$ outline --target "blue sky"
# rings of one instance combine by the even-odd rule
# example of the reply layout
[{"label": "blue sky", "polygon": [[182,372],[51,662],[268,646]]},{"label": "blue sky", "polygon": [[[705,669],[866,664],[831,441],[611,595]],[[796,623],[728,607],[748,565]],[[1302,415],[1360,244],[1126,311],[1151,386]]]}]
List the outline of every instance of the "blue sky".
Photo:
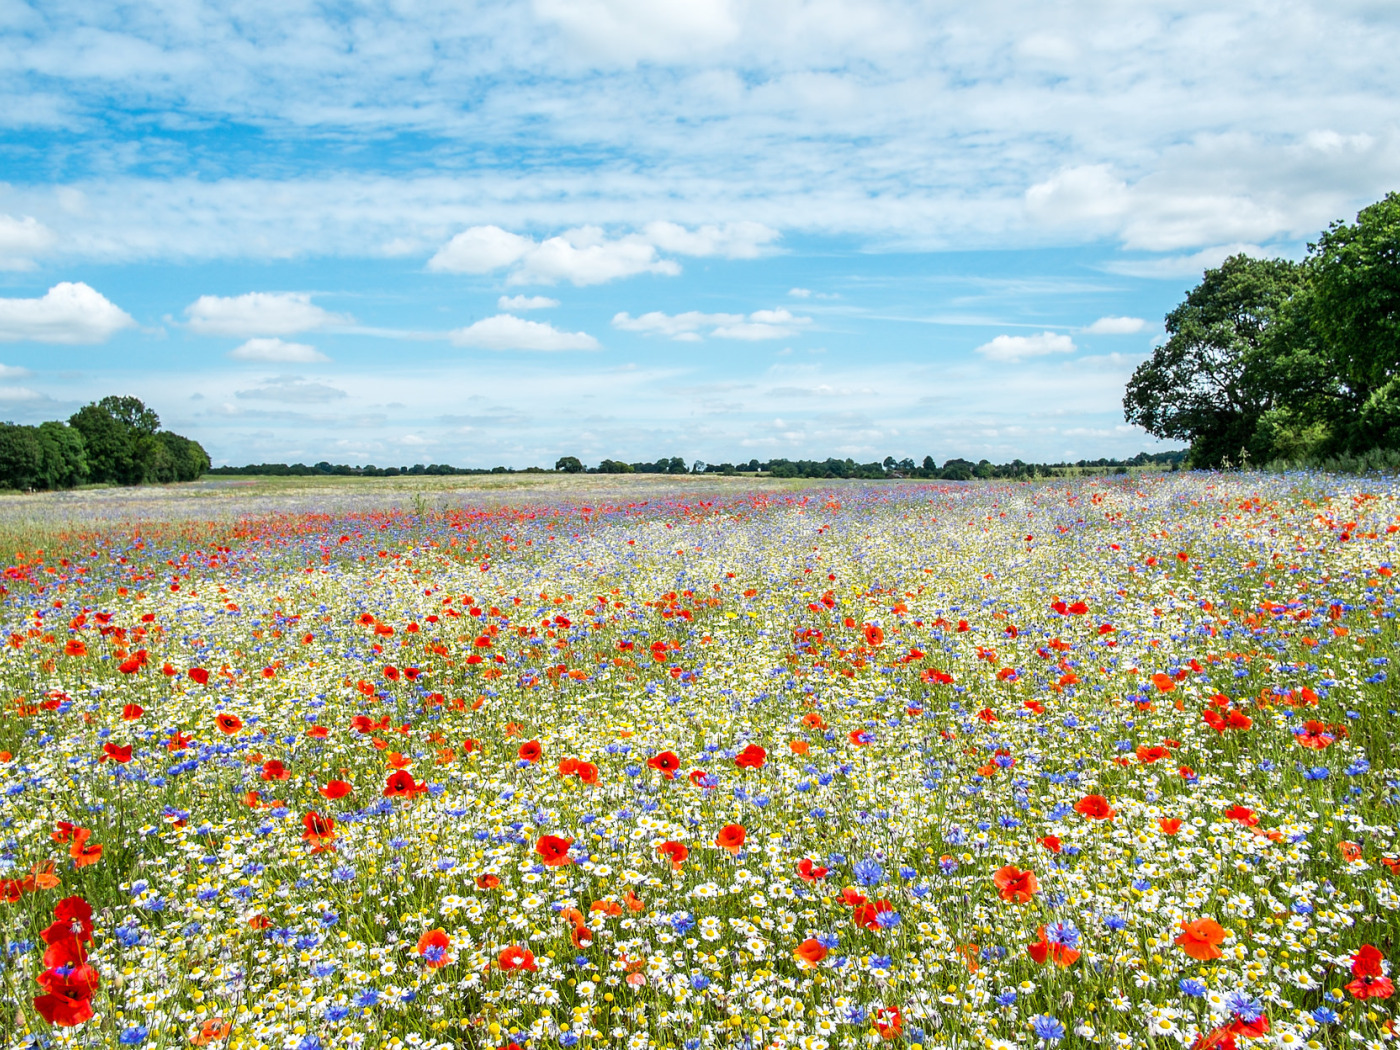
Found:
[{"label": "blue sky", "polygon": [[135,393],[222,463],[270,461],[551,465],[556,457],[733,460],[776,457],[1078,459],[1163,447],[1121,420],[1122,384],[1161,336],[1161,318],[1208,267],[1234,251],[1299,256],[1318,230],[1400,185],[1400,8],[1388,3],[907,3],[885,0],[543,0],[509,3],[425,0],[363,3],[7,0],[0,14],[0,415],[23,423],[62,417],[103,393]]}]

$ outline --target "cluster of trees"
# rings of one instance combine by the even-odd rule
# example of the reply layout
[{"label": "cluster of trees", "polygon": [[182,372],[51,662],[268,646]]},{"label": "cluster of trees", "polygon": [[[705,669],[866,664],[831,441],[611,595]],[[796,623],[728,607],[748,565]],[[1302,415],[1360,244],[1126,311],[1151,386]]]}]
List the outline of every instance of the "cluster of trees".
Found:
[{"label": "cluster of trees", "polygon": [[88,482],[127,485],[196,480],[210,468],[210,459],[201,445],[191,439],[160,429],[159,417],[137,398],[109,396],[81,408],[67,422],[51,421],[34,426],[0,423],[0,486],[22,490],[64,489]]},{"label": "cluster of trees", "polygon": [[736,465],[732,463],[709,464],[697,460],[688,469],[681,457],[663,458],[653,463],[629,463],[605,459],[595,468],[588,468],[575,456],[560,457],[554,470],[572,473],[767,474],[776,477],[871,479],[912,478],[951,480],[970,480],[974,478],[1028,478],[1063,475],[1071,470],[1106,469],[1125,471],[1131,467],[1177,468],[1185,460],[1186,452],[1182,450],[1155,454],[1141,453],[1127,460],[1111,459],[1083,460],[1072,463],[1025,463],[1018,459],[1006,464],[993,464],[985,459],[975,463],[961,458],[948,459],[941,467],[928,455],[919,464],[909,457],[898,461],[891,455],[881,462],[858,463],[851,459],[801,460],[796,461],[780,458],[764,461],[756,459]]},{"label": "cluster of trees", "polygon": [[1233,256],[1211,271],[1166,318],[1167,340],[1134,372],[1123,399],[1126,418],[1159,437],[1190,442],[1190,464],[1196,467],[1318,461],[1400,449],[1400,192],[1362,209],[1353,223],[1335,222],[1310,246],[1303,262]]},{"label": "cluster of trees", "polygon": [[310,477],[321,476],[366,477],[479,475],[513,473],[543,473],[543,468],[531,467],[518,470],[501,466],[490,468],[464,468],[443,464],[416,464],[412,466],[378,467],[374,465],[356,466],[321,461],[313,465],[276,463],[251,464],[243,466],[222,466],[209,469],[207,473],[218,475],[282,476]]}]

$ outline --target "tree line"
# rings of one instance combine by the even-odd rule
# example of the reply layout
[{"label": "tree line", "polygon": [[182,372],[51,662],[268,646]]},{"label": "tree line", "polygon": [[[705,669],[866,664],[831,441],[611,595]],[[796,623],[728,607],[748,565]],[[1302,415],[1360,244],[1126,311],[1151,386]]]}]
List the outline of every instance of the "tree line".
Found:
[{"label": "tree line", "polygon": [[[1186,456],[1186,450],[1158,453],[1141,453],[1129,459],[1102,459],[1052,463],[1025,463],[1018,459],[1006,464],[993,464],[985,459],[975,462],[961,458],[948,459],[940,466],[928,455],[920,464],[909,458],[897,460],[891,455],[883,461],[860,464],[851,459],[801,460],[775,459],[735,464],[727,462],[715,464],[697,460],[688,465],[682,457],[663,457],[655,462],[629,463],[605,458],[595,467],[586,466],[577,456],[562,456],[554,463],[555,473],[617,474],[635,473],[680,475],[713,474],[729,475],[748,474],[789,478],[872,479],[916,478],[938,480],[970,480],[974,478],[999,478],[1008,479],[1059,476],[1082,470],[1115,470],[1121,472],[1137,467],[1178,469]],[[313,465],[270,463],[215,467],[207,472],[214,475],[379,477],[546,473],[538,466],[518,469],[501,466],[490,468],[460,468],[445,464],[418,464],[398,467],[354,466],[323,461]]]},{"label": "tree line", "polygon": [[196,480],[210,468],[210,457],[197,441],[161,429],[158,415],[135,397],[108,396],[82,407],[65,422],[50,421],[34,426],[0,422],[0,486],[21,490],[47,490],[71,488],[84,483],[107,483],[128,485]]},{"label": "tree line", "polygon": [[1160,438],[1189,442],[1191,467],[1326,463],[1344,457],[1363,462],[1395,459],[1400,452],[1400,192],[1360,210],[1354,222],[1336,221],[1309,246],[1302,262],[1235,255],[1209,271],[1165,319],[1167,340],[1131,376],[1124,397],[1125,417]]}]

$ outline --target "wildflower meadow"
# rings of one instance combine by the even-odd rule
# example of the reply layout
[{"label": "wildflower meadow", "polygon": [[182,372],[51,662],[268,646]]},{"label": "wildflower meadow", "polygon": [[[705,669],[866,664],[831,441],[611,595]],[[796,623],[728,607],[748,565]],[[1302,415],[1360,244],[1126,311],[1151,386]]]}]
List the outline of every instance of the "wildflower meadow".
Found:
[{"label": "wildflower meadow", "polygon": [[0,746],[0,1044],[5,1047],[416,1048],[713,1048],[1384,1047],[1396,1039],[1392,968],[1400,957],[1395,558],[1400,486],[1380,479],[1180,473],[1033,483],[903,484],[622,501],[268,516],[225,525],[119,528],[17,555],[5,570]]}]

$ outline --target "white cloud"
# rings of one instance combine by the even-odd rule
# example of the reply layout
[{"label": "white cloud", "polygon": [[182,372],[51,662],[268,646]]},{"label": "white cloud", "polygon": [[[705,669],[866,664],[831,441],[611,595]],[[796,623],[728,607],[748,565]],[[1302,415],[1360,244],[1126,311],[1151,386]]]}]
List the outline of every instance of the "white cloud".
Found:
[{"label": "white cloud", "polygon": [[248,340],[231,351],[228,356],[236,360],[284,363],[312,363],[329,361],[330,359],[311,345],[284,341],[278,338],[256,337]]},{"label": "white cloud", "polygon": [[811,297],[812,293],[810,289],[799,287],[794,287],[789,290],[788,295],[795,298],[805,299]]},{"label": "white cloud", "polygon": [[597,340],[586,332],[565,332],[546,323],[530,321],[507,314],[499,314],[450,333],[451,341],[458,346],[501,351],[517,350],[526,351],[548,351],[593,350],[599,347]]},{"label": "white cloud", "polygon": [[0,341],[29,341],[57,344],[92,344],[104,342],[118,331],[137,324],[128,314],[85,283],[62,282],[53,286],[43,297],[34,299],[0,299]]},{"label": "white cloud", "polygon": [[494,225],[472,227],[457,234],[428,260],[427,269],[436,272],[483,274],[515,264],[537,245],[531,238],[512,233]]},{"label": "white cloud", "polygon": [[524,311],[551,308],[561,305],[558,300],[542,296],[527,296],[523,295],[507,296],[502,295],[498,298],[497,307],[503,311]]},{"label": "white cloud", "polygon": [[10,403],[42,400],[45,396],[29,388],[14,386],[0,386],[0,403]]},{"label": "white cloud", "polygon": [[658,311],[649,312],[634,318],[627,311],[616,314],[612,320],[613,327],[649,335],[661,335],[678,341],[697,342],[702,340],[702,330],[708,329],[711,337],[752,341],[784,338],[797,333],[801,327],[810,323],[810,318],[794,316],[784,308],[760,310],[747,315],[718,313],[710,314],[694,311],[671,315]]},{"label": "white cloud", "polygon": [[999,335],[987,343],[977,347],[975,351],[991,361],[1008,362],[1060,353],[1071,353],[1077,348],[1070,336],[1047,331],[1036,335],[1024,336]]},{"label": "white cloud", "polygon": [[311,294],[296,292],[256,292],[230,297],[207,295],[200,297],[185,310],[190,330],[200,335],[243,336],[279,336],[350,323],[354,319],[327,311],[311,302]]},{"label": "white cloud", "polygon": [[35,268],[34,256],[41,254],[51,248],[55,240],[52,231],[29,215],[19,219],[0,213],[0,270],[27,270]]},{"label": "white cloud", "polygon": [[583,48],[591,57],[624,64],[640,61],[674,61],[697,57],[734,41],[740,32],[740,22],[731,0],[534,0],[534,12],[542,19],[560,27],[574,46]]},{"label": "white cloud", "polygon": [[642,231],[644,237],[661,250],[677,254],[700,257],[721,256],[732,259],[746,259],[759,257],[766,246],[780,238],[779,231],[761,223],[749,221],[732,222],[721,225],[706,224],[691,230],[672,222],[657,221],[646,224]]},{"label": "white cloud", "polygon": [[20,378],[27,377],[33,374],[29,369],[23,367],[0,364],[0,379]]},{"label": "white cloud", "polygon": [[343,399],[348,396],[346,392],[327,384],[311,381],[299,376],[279,376],[266,379],[258,387],[237,391],[235,396],[241,399],[260,400],[296,404],[326,403]]},{"label": "white cloud", "polygon": [[1084,330],[1089,334],[1108,334],[1115,335],[1139,333],[1148,327],[1148,322],[1141,318],[1121,316],[1105,316],[1098,319]]},{"label": "white cloud", "polygon": [[1156,278],[1200,278],[1205,270],[1218,267],[1226,258],[1240,253],[1256,258],[1268,258],[1272,253],[1256,244],[1235,243],[1209,247],[1190,254],[1150,257],[1115,259],[1104,266],[1108,271],[1129,276]]}]

